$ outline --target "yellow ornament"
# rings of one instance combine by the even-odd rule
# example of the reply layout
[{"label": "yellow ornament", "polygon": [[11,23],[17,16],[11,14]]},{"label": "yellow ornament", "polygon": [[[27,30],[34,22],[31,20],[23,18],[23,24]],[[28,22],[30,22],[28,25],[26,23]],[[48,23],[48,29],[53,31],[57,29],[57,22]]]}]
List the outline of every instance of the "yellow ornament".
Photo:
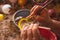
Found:
[{"label": "yellow ornament", "polygon": [[0,21],[3,20],[4,16],[3,14],[0,14]]},{"label": "yellow ornament", "polygon": [[27,18],[23,18],[19,20],[18,23],[18,27],[21,31],[22,29],[23,28],[21,24],[22,24],[23,21],[28,22],[28,19]]},{"label": "yellow ornament", "polygon": [[[18,21],[17,25],[18,23],[18,27],[21,31],[23,27],[23,25],[27,25],[25,23],[29,22],[29,21],[32,17],[32,16],[29,18],[22,18]],[[23,23],[23,24],[22,25],[22,23]]]}]

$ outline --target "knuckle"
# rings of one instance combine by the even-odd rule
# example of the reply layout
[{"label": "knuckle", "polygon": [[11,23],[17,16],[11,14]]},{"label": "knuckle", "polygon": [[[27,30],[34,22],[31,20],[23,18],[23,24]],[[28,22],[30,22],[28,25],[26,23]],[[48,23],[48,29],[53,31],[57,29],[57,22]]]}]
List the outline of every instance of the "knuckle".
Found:
[{"label": "knuckle", "polygon": [[33,30],[37,30],[37,27],[34,27]]},{"label": "knuckle", "polygon": [[37,32],[37,28],[33,28],[32,30],[33,32]]}]

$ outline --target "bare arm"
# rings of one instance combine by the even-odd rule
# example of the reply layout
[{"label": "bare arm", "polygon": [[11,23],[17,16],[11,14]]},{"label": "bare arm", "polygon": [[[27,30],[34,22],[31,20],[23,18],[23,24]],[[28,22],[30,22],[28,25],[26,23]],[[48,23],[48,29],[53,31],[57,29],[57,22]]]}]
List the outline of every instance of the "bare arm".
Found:
[{"label": "bare arm", "polygon": [[51,28],[56,29],[60,29],[60,22],[55,20],[52,20],[51,27]]}]

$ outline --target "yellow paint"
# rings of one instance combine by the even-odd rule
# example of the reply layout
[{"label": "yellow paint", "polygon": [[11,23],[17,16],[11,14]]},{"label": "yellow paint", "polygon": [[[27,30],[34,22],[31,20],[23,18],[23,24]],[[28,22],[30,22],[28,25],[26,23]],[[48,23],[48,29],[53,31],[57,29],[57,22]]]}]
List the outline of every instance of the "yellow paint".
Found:
[{"label": "yellow paint", "polygon": [[4,19],[4,15],[2,14],[0,14],[0,21]]},{"label": "yellow paint", "polygon": [[23,18],[19,20],[18,23],[18,27],[21,31],[22,29],[21,23],[24,21],[28,22],[28,19],[27,18]]},{"label": "yellow paint", "polygon": [[[18,27],[21,31],[22,29],[21,23],[24,21],[27,22],[29,22],[29,21],[32,17],[32,16],[29,18],[21,18],[18,22]],[[24,23],[23,25],[25,25]]]}]

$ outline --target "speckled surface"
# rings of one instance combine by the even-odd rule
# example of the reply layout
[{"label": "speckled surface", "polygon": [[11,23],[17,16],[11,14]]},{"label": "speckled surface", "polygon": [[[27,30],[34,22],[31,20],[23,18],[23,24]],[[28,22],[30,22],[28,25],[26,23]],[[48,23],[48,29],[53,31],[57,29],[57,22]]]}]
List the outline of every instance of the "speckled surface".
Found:
[{"label": "speckled surface", "polygon": [[10,18],[13,16],[9,17],[11,16],[7,16],[8,18],[9,19],[4,19],[4,20],[0,22],[0,40],[20,40],[20,34],[16,28],[15,29],[15,24],[14,26]]}]

